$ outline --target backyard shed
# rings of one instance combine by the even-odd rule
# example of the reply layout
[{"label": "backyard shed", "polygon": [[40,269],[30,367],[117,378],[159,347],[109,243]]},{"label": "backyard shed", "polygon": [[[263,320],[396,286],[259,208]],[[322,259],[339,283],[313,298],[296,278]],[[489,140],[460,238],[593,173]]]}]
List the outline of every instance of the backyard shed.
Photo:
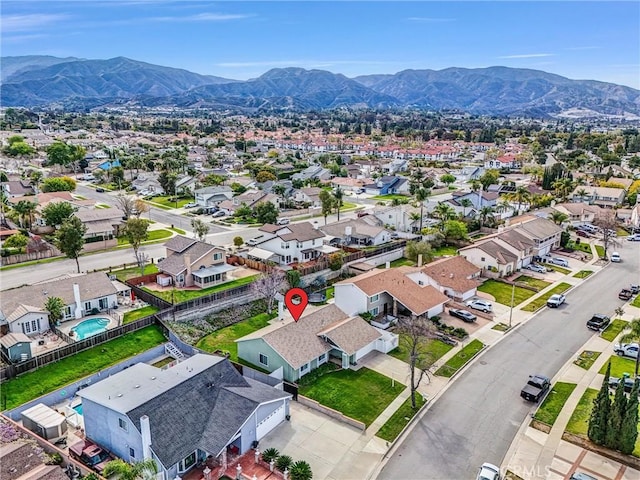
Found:
[{"label": "backyard shed", "polygon": [[23,426],[33,432],[45,439],[50,441],[54,441],[66,435],[67,429],[67,423],[65,417],[56,411],[41,403],[26,410],[21,413]]},{"label": "backyard shed", "polygon": [[32,358],[31,345],[32,340],[28,336],[23,333],[17,332],[12,332],[0,337],[0,345],[5,355],[13,362],[18,362],[25,361]]}]

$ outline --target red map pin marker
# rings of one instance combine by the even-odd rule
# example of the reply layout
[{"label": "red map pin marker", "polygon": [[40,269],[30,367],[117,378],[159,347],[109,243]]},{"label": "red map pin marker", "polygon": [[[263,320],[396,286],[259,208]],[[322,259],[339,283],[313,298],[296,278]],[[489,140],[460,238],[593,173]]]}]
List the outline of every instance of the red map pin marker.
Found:
[{"label": "red map pin marker", "polygon": [[[285,295],[285,303],[293,318],[297,322],[301,316],[305,309],[308,303],[308,298],[307,294],[303,289],[299,288],[291,288]],[[294,299],[295,297],[299,297],[299,302],[295,304]]]}]

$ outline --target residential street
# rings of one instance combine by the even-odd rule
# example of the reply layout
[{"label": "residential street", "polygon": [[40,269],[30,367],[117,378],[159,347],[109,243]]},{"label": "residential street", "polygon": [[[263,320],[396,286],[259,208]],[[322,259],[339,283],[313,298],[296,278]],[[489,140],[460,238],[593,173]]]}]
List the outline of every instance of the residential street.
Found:
[{"label": "residential street", "polygon": [[451,384],[418,422],[381,471],[379,479],[474,479],[479,466],[485,461],[500,465],[513,439],[526,416],[535,411],[535,405],[528,404],[518,396],[529,374],[538,373],[553,377],[594,333],[584,326],[593,313],[603,313],[613,316],[614,310],[624,302],[616,297],[621,288],[640,281],[640,244],[625,242],[619,250],[623,258],[623,263],[610,265],[567,294],[567,304],[556,310],[546,309],[508,335],[480,357]]}]

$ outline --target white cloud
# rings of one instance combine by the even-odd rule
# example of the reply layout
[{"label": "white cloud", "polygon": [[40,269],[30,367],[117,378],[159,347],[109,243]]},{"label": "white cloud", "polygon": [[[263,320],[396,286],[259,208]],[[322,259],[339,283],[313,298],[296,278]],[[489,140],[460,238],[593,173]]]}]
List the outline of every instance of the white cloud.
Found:
[{"label": "white cloud", "polygon": [[555,55],[556,54],[548,53],[535,53],[531,54],[520,54],[512,55],[500,56],[497,58],[504,59],[522,59],[533,58],[550,57]]},{"label": "white cloud", "polygon": [[69,15],[59,14],[30,14],[26,15],[2,15],[0,23],[4,32],[21,31],[26,31],[39,28],[59,22],[68,19]]},{"label": "white cloud", "polygon": [[153,17],[148,18],[147,20],[163,22],[214,22],[236,20],[240,20],[252,17],[252,15],[240,14],[229,14],[207,13],[194,14],[196,15],[186,16]]}]

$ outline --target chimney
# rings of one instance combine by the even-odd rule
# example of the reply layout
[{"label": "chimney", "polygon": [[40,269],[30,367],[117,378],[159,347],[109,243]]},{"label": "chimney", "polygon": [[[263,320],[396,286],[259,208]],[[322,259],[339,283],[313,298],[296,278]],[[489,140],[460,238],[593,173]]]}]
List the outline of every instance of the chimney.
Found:
[{"label": "chimney", "polygon": [[82,303],[80,293],[79,285],[75,282],[73,285],[73,290],[75,305],[76,305],[74,313],[75,318],[78,319],[82,318]]},{"label": "chimney", "polygon": [[421,254],[418,255],[417,264],[418,268],[422,267],[423,259],[423,255]]},{"label": "chimney", "polygon": [[151,459],[151,438],[149,417],[147,415],[143,415],[140,419],[141,434],[142,440],[142,447],[143,459],[146,460]]},{"label": "chimney", "polygon": [[345,236],[350,237],[352,233],[352,227],[350,226],[346,226],[345,229]]},{"label": "chimney", "polygon": [[390,261],[386,261],[385,266],[386,269],[389,269],[390,267]]},{"label": "chimney", "polygon": [[192,271],[191,260],[191,255],[187,254],[183,255],[184,264],[186,269],[185,278],[185,286],[186,286],[189,279]]}]

